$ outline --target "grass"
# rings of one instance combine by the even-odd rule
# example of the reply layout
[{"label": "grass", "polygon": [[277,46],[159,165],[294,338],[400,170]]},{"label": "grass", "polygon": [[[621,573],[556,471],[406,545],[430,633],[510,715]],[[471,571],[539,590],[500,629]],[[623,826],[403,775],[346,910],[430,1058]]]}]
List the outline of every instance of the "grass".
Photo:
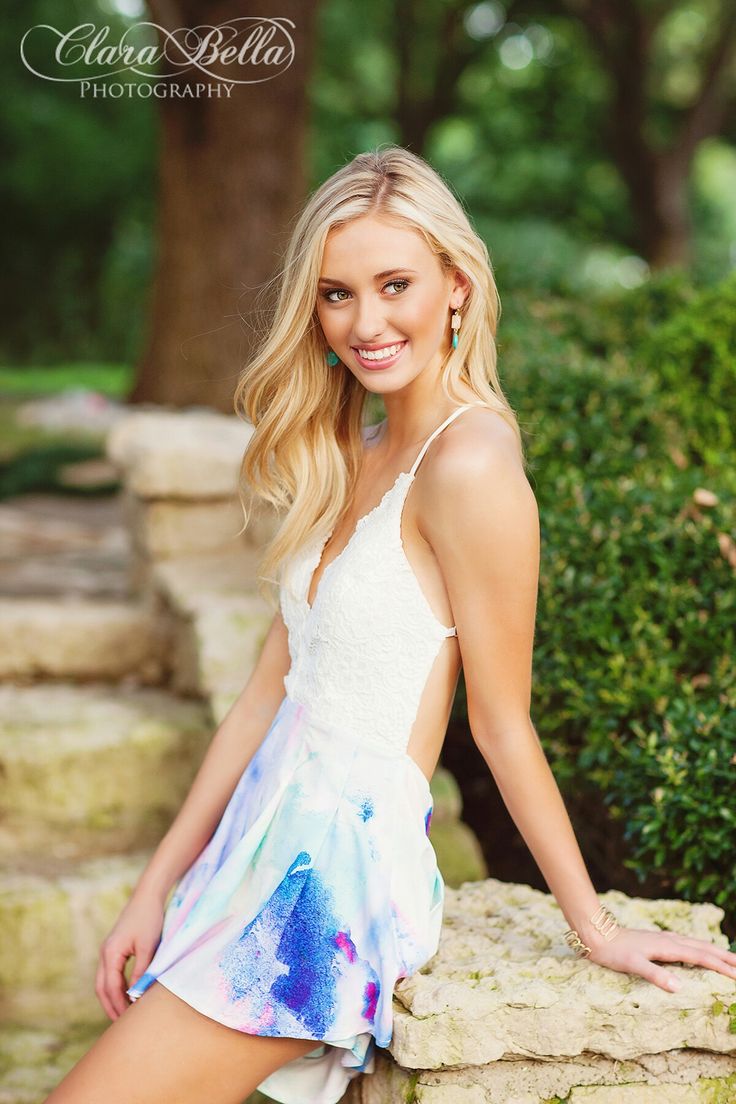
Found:
[{"label": "grass", "polygon": [[17,398],[29,398],[52,394],[69,389],[82,388],[98,391],[110,398],[121,399],[129,392],[134,379],[134,367],[128,364],[82,363],[71,362],[52,366],[0,366],[0,393]]},{"label": "grass", "polygon": [[[113,400],[124,399],[133,384],[134,370],[130,365],[97,363],[66,363],[55,366],[0,366],[0,500],[31,491],[60,491],[56,473],[63,464],[104,455],[104,435],[77,430],[59,429],[54,430],[20,423],[16,415],[17,408],[22,402],[81,388],[96,391]],[[78,493],[66,488],[64,493]]]}]

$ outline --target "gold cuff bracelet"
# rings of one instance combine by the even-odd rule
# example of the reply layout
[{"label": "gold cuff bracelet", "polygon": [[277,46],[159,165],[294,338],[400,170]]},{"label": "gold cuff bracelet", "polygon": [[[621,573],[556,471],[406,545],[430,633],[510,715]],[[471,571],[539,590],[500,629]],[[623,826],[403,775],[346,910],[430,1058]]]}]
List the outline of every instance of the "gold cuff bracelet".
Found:
[{"label": "gold cuff bracelet", "polygon": [[[591,924],[609,941],[613,938],[619,927],[618,922],[612,912],[605,906],[601,904],[596,912],[590,919]],[[591,948],[585,945],[575,929],[568,929],[564,934],[565,940],[579,957],[588,957],[591,952]]]}]

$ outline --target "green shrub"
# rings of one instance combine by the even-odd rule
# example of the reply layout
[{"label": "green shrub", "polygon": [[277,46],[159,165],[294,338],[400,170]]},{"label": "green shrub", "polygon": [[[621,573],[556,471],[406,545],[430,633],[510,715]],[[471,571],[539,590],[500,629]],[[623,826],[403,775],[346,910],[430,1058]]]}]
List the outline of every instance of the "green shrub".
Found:
[{"label": "green shrub", "polygon": [[580,297],[553,295],[531,299],[518,290],[503,305],[502,324],[518,325],[523,309],[533,315],[536,324],[565,343],[572,343],[587,355],[604,358],[619,354],[626,354],[638,347],[654,328],[672,318],[696,298],[697,292],[688,274],[682,269],[667,269],[653,275],[637,288],[611,291]]},{"label": "green shrub", "polygon": [[650,372],[659,382],[664,407],[678,417],[681,427],[681,446],[688,459],[697,463],[720,464],[725,454],[733,465],[736,442],[736,272],[726,280],[701,292],[686,306],[645,337],[636,351],[634,368]]},{"label": "green shrub", "polygon": [[736,888],[731,875],[736,849],[736,820],[730,799],[736,767],[736,591],[728,541],[736,538],[736,478],[725,475],[715,506],[697,505],[692,496],[701,484],[698,470],[641,473],[639,477],[588,481],[585,473],[571,470],[555,479],[540,502],[542,557],[536,640],[533,717],[563,792],[586,788],[604,800],[614,818],[623,819],[632,850],[625,863],[641,878],[660,869],[677,893],[694,900],[704,898],[736,910]]},{"label": "green shrub", "polygon": [[660,410],[658,382],[651,373],[632,372],[626,359],[619,354],[606,361],[593,358],[583,350],[542,327],[519,337],[520,323],[509,341],[504,362],[503,387],[519,419],[535,481],[548,482],[564,471],[579,469],[588,479],[630,473],[640,464],[671,464],[668,448],[679,436],[675,420]]},{"label": "green shrub", "polygon": [[[618,859],[642,881],[659,874],[663,888],[689,900],[713,899],[736,918],[733,856],[736,852],[736,811],[731,798],[736,770],[736,472],[732,461],[734,393],[736,281],[697,293],[683,274],[669,271],[631,292],[581,301],[514,296],[499,331],[499,364],[503,386],[520,420],[540,512],[542,555],[534,659],[532,716],[562,790],[578,809],[601,811],[594,838],[610,819],[616,821],[627,847]],[[709,506],[701,490],[716,492],[717,502]],[[467,709],[462,682],[457,709]]]}]

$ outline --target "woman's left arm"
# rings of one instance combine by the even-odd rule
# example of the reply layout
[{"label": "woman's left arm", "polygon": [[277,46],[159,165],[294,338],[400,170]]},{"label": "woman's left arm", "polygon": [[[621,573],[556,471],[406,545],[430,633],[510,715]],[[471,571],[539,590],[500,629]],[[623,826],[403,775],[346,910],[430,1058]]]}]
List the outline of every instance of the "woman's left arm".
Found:
[{"label": "woman's left arm", "polygon": [[668,970],[654,962],[679,962],[702,966],[736,978],[736,954],[712,943],[666,931],[619,928],[609,941],[590,923],[600,904],[586,868],[561,795],[530,717],[533,643],[538,584],[540,541],[537,503],[526,476],[511,428],[497,415],[494,420],[468,426],[464,435],[442,434],[419,495],[420,529],[438,557],[448,591],[462,656],[471,732],[509,811],[569,924],[591,950],[590,960],[619,971],[639,975],[666,990],[680,986]]}]

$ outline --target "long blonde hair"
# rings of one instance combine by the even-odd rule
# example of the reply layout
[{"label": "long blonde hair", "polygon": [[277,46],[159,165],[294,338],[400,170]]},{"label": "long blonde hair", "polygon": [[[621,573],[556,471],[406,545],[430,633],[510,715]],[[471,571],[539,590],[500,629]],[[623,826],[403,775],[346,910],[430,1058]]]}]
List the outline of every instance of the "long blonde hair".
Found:
[{"label": "long blonde hair", "polygon": [[401,147],[390,145],[361,153],[327,179],[307,200],[294,228],[280,270],[274,280],[278,292],[272,320],[256,353],[241,373],[233,401],[237,415],[244,415],[254,428],[241,464],[239,493],[247,527],[249,512],[246,498],[254,495],[286,513],[260,563],[259,589],[265,598],[268,583],[280,583],[279,571],[300,548],[332,531],[354,493],[363,454],[363,427],[367,390],[341,362],[331,368],[326,361],[328,347],[317,318],[317,289],[326,238],[331,230],[367,215],[380,216],[420,233],[446,272],[460,268],[472,285],[462,310],[461,339],[457,349],[450,349],[441,366],[441,384],[450,401],[467,401],[458,386],[462,384],[506,419],[515,431],[523,463],[523,444],[516,416],[503,393],[496,370],[497,353],[495,338],[501,306],[486,245],[471,225],[464,208],[438,173],[421,157]]}]

